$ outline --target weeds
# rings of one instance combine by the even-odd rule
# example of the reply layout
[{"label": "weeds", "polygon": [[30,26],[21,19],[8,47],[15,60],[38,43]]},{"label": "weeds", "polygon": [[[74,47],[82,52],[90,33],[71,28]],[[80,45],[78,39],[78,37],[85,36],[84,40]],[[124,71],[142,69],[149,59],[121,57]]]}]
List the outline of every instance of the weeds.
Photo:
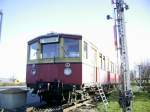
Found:
[{"label": "weeds", "polygon": [[[150,112],[150,93],[149,93],[146,91],[135,91],[134,94],[133,102],[132,104],[132,108],[133,112]],[[119,92],[115,91],[112,93],[111,94],[108,99],[109,103],[108,112],[121,112],[121,109],[118,102],[118,93]],[[100,112],[105,112],[104,109],[103,103],[101,102],[97,104],[97,111]]]}]

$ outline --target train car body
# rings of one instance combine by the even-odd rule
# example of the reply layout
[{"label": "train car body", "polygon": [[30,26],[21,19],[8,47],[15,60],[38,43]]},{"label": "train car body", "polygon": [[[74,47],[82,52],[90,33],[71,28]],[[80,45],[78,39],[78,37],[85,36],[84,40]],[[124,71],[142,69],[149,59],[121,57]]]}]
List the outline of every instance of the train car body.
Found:
[{"label": "train car body", "polygon": [[60,82],[63,86],[63,88],[70,90],[75,85],[80,88],[82,86],[90,86],[90,85],[95,83],[99,83],[103,85],[109,85],[118,84],[119,82],[119,75],[117,71],[117,66],[109,60],[109,58],[100,53],[97,47],[90,42],[86,40],[80,35],[61,34],[55,33],[51,33],[46,35],[40,36],[28,42],[28,48],[26,78],[26,82],[28,87],[33,88],[37,92],[42,89],[45,90],[54,82]]}]

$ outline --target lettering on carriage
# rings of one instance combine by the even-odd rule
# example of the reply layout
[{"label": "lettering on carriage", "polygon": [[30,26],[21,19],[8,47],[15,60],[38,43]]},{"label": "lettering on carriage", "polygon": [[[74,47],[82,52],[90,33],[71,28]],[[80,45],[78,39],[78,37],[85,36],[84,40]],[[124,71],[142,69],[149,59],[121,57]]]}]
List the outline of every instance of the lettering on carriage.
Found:
[{"label": "lettering on carriage", "polygon": [[40,43],[44,44],[45,43],[50,43],[59,42],[59,37],[49,37],[51,38],[46,38],[40,39]]}]

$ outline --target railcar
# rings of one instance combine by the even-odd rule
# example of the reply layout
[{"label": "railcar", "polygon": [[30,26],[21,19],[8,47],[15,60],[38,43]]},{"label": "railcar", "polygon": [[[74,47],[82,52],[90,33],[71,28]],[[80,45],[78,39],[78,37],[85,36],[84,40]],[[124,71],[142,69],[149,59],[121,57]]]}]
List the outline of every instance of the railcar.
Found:
[{"label": "railcar", "polygon": [[62,103],[64,99],[64,101],[68,102],[71,93],[73,96],[73,91],[76,90],[82,90],[84,87],[89,88],[94,84],[98,83],[104,86],[105,87],[119,83],[119,75],[117,67],[110,59],[101,53],[95,45],[85,39],[80,35],[69,34],[57,33],[48,33],[50,34],[43,35],[33,39],[28,42],[27,59],[26,80],[27,86],[33,89],[35,94],[36,93],[40,96],[42,101],[46,101],[46,102],[54,104],[56,101]]}]

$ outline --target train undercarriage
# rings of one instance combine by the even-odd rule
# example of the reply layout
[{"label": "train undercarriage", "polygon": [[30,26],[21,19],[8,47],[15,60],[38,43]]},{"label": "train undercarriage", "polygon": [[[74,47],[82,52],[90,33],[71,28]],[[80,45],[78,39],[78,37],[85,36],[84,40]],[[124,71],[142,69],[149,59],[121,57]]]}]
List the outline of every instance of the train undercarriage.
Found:
[{"label": "train undercarriage", "polygon": [[[38,82],[35,87],[34,85],[34,89],[33,93],[36,94],[38,94],[39,97],[41,102],[44,101],[50,106],[57,106],[67,104],[71,104],[83,101],[90,99],[92,99],[96,101],[101,100],[98,90],[97,86],[94,84],[92,84],[88,86],[82,85],[77,85],[63,84],[63,83],[59,81],[55,81],[53,82]],[[115,85],[109,84],[105,85],[102,85],[103,90],[106,95],[106,97],[108,97],[108,93],[113,89]],[[31,85],[30,86],[31,88]]]}]

